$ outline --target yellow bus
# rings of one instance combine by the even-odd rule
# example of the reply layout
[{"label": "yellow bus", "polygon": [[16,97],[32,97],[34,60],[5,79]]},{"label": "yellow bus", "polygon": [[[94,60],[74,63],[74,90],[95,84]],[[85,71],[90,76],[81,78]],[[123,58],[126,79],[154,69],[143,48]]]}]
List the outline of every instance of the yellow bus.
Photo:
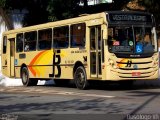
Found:
[{"label": "yellow bus", "polygon": [[53,79],[56,84],[66,84],[69,80],[73,80],[77,88],[84,89],[88,86],[88,82],[93,80],[108,81],[123,81],[128,84],[132,84],[134,80],[154,80],[158,78],[158,72],[159,62],[157,41],[155,23],[153,15],[145,12],[111,11],[94,14],[91,14],[75,18],[42,24],[4,32],[3,34],[2,47],[2,73],[8,77],[21,78],[24,86],[36,85],[39,80],[46,80]]}]

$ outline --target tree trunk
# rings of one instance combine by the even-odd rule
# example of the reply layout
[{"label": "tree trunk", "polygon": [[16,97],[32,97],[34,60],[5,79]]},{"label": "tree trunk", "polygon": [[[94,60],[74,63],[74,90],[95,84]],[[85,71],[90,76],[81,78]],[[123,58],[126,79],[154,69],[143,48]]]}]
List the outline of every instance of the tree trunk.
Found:
[{"label": "tree trunk", "polygon": [[0,15],[1,15],[3,20],[4,20],[8,30],[10,30],[14,29],[13,24],[10,18],[7,14],[5,10],[2,8],[0,8]]}]

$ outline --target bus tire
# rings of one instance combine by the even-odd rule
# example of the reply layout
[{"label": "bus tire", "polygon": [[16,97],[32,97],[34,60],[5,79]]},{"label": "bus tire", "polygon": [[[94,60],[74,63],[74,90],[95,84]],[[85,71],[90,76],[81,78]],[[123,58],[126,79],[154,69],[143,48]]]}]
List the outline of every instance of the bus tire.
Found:
[{"label": "bus tire", "polygon": [[87,88],[88,87],[88,83],[87,79],[86,72],[83,66],[79,66],[76,70],[74,74],[74,81],[77,88],[82,90]]},{"label": "bus tire", "polygon": [[27,67],[23,67],[21,72],[21,76],[22,82],[24,86],[28,86],[37,85],[38,81],[39,80],[34,80],[29,78],[29,73]]}]

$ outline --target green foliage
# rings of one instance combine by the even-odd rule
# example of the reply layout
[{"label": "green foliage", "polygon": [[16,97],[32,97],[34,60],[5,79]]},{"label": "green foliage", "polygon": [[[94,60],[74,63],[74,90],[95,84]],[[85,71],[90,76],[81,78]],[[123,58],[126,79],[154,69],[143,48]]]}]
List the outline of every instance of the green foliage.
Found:
[{"label": "green foliage", "polygon": [[[23,3],[22,0],[13,0],[15,1],[11,0],[0,0],[0,1],[4,1],[4,5],[5,3],[4,8],[5,9],[10,10],[15,9],[19,9],[20,10],[24,8],[25,8],[26,4],[26,1],[28,0],[23,0]],[[18,3],[18,4],[17,5],[17,3]]]},{"label": "green foliage", "polygon": [[158,0],[139,0],[139,2],[140,4],[145,6],[147,9],[145,10],[150,11],[156,11],[160,9],[160,1]]},{"label": "green foliage", "polygon": [[78,5],[77,2],[79,1],[69,0],[49,0],[48,7],[47,5],[47,10],[49,14],[49,21],[53,21],[60,20],[73,17],[77,14],[76,7],[77,9]]},{"label": "green foliage", "polygon": [[130,2],[132,0],[113,0],[114,4],[114,9],[117,10],[122,10],[126,4]]},{"label": "green foliage", "polygon": [[6,6],[6,0],[0,0],[0,7],[3,8]]},{"label": "green foliage", "polygon": [[157,26],[160,27],[160,13],[159,15],[160,11],[160,0],[139,0],[139,4],[140,4],[146,7],[146,11],[147,11],[153,14],[156,20]]},{"label": "green foliage", "polygon": [[46,9],[47,9],[48,1],[46,0],[23,0],[25,1],[25,5],[24,8],[29,12],[25,15],[23,23],[25,27],[26,26],[27,26],[39,24],[43,23],[48,22],[48,13]]},{"label": "green foliage", "polygon": [[[107,4],[103,4],[92,6],[88,6],[87,1],[88,0],[14,0],[14,3],[13,0],[0,0],[0,7],[7,10],[18,9],[20,10],[25,9],[29,12],[25,15],[24,22],[24,26],[26,26],[44,23],[50,21],[55,21],[69,18],[78,16],[80,14],[89,13],[93,13],[111,10],[119,10],[123,9],[124,5],[126,5],[130,0],[113,0],[113,3]],[[160,0],[139,0],[139,4],[140,4],[147,7],[146,11],[153,13],[156,18],[158,24],[160,24]],[[84,2],[84,6],[79,6],[80,1]],[[106,1],[105,0],[101,0],[102,3]]]}]

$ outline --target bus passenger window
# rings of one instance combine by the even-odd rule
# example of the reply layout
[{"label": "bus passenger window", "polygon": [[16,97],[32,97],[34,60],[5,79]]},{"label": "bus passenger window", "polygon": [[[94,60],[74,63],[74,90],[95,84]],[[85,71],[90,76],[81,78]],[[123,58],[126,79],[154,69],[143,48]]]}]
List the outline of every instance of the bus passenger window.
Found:
[{"label": "bus passenger window", "polygon": [[85,45],[85,37],[86,27],[85,23],[79,23],[81,24],[77,24],[71,25],[71,32],[70,30],[71,38],[71,47],[84,47]]},{"label": "bus passenger window", "polygon": [[26,32],[24,35],[24,47],[25,49],[23,50],[28,51],[32,51],[36,50],[36,46],[37,36],[37,32],[35,31],[31,31],[33,32]]},{"label": "bus passenger window", "polygon": [[6,54],[7,46],[7,37],[5,35],[3,38],[3,54]]},{"label": "bus passenger window", "polygon": [[62,26],[64,27],[60,27],[54,28],[53,33],[53,48],[67,48],[69,44],[69,27],[67,26]]},{"label": "bus passenger window", "polygon": [[19,33],[21,34],[17,34],[16,39],[16,52],[22,52],[23,50],[23,33]]},{"label": "bus passenger window", "polygon": [[51,49],[52,35],[52,29],[47,29],[43,30],[39,30],[38,33],[38,49],[40,50]]}]

